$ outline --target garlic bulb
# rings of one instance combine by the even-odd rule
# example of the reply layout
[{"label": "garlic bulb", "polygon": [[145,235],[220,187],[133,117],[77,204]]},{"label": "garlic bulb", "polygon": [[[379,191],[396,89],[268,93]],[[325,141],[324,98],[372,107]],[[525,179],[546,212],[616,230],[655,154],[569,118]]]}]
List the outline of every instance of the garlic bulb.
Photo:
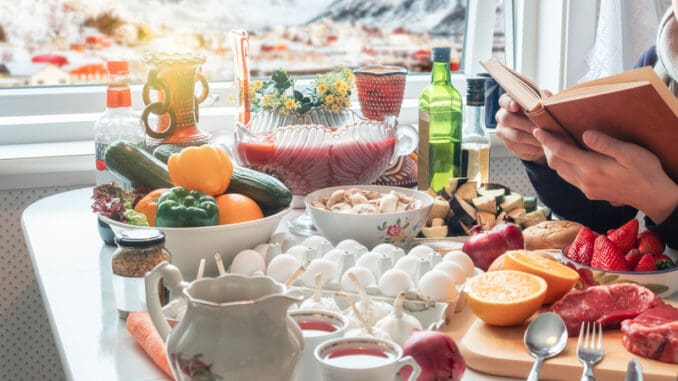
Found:
[{"label": "garlic bulb", "polygon": [[[348,277],[360,295],[361,301],[356,304],[356,308],[360,313],[370,327],[390,312],[392,308],[390,305],[382,302],[372,300],[354,275],[349,273]],[[354,311],[351,311],[347,314],[350,316]]]},{"label": "garlic bulb", "polygon": [[334,312],[341,313],[341,310],[338,306],[333,298],[327,297],[322,297],[322,274],[317,274],[314,279],[315,285],[315,290],[314,295],[300,304],[299,309],[304,310],[326,310]]},{"label": "garlic bulb", "polygon": [[374,327],[374,330],[382,330],[387,333],[391,340],[402,346],[414,329],[415,330],[423,330],[422,326],[418,319],[413,316],[408,314],[403,311],[403,302],[406,294],[402,291],[395,300],[394,303],[392,312],[377,322]]},{"label": "garlic bulb", "polygon": [[316,275],[321,274],[322,276],[321,280],[323,285],[328,283],[336,281],[337,266],[333,262],[320,258],[312,261],[302,276],[302,280],[304,284],[308,287],[313,287],[315,284],[315,279]]}]

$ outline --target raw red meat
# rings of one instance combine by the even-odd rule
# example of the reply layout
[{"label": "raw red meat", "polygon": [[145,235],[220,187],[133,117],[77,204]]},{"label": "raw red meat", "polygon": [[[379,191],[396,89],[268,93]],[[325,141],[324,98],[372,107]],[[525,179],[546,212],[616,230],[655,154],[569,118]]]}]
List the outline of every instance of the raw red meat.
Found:
[{"label": "raw red meat", "polygon": [[621,329],[624,334],[622,341],[625,348],[629,351],[640,356],[649,358],[664,362],[678,364],[678,309],[668,304],[663,304],[649,310],[632,319],[625,320],[621,324]]},{"label": "raw red meat", "polygon": [[601,323],[604,328],[617,328],[623,320],[633,318],[649,309],[664,304],[662,300],[648,289],[635,284],[620,283],[611,285],[593,286],[583,290],[573,290],[560,299],[551,307],[552,311],[560,315],[566,323],[569,336],[578,336],[582,321],[593,321]]}]

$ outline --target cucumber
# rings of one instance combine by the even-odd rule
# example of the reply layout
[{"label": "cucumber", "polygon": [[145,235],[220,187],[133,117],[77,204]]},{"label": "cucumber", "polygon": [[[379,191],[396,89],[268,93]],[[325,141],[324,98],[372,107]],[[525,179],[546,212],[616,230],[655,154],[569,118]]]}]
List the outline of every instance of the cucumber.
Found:
[{"label": "cucumber", "polygon": [[159,146],[153,150],[153,156],[161,161],[167,165],[169,158],[172,154],[177,153],[184,149],[185,147],[172,144],[164,144]]},{"label": "cucumber", "polygon": [[107,148],[104,156],[104,160],[109,171],[122,180],[130,183],[133,188],[146,188],[151,190],[161,188],[169,188],[173,187],[167,168],[166,164],[157,159],[147,152],[135,145],[126,141],[119,140],[114,142]]},{"label": "cucumber", "polygon": [[524,197],[523,198],[524,202],[523,200],[524,207],[528,213],[533,212],[537,210],[537,197],[535,196],[526,196]]},{"label": "cucumber", "polygon": [[249,197],[256,201],[266,215],[274,214],[289,206],[292,200],[292,192],[279,180],[272,176],[246,167],[234,166],[230,184],[226,193],[238,193]]}]

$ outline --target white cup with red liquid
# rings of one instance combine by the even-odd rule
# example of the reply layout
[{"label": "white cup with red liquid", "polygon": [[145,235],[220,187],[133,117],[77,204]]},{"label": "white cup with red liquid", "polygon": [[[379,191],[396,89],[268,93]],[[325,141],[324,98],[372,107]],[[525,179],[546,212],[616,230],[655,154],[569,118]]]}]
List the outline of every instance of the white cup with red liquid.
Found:
[{"label": "white cup with red liquid", "polygon": [[293,380],[298,381],[317,380],[321,380],[321,369],[314,359],[314,352],[317,346],[326,341],[343,337],[347,328],[348,322],[344,316],[336,312],[321,310],[295,310],[289,312],[290,315],[300,327],[302,331],[304,339],[304,348],[303,353],[295,369]]},{"label": "white cup with red liquid", "polygon": [[400,369],[409,365],[413,370],[408,379],[403,381],[415,381],[421,372],[420,368],[416,361],[410,356],[402,357],[402,348],[394,342],[370,337],[352,337],[350,338],[342,338],[324,342],[315,349],[314,358],[321,368],[321,377],[317,380],[348,381],[393,381]]}]

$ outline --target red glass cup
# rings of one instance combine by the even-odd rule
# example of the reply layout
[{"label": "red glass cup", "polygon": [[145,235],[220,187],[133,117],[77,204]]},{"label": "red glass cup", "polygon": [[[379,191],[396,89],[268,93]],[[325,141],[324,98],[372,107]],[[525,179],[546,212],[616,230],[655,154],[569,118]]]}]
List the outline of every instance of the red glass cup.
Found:
[{"label": "red glass cup", "polygon": [[390,115],[399,116],[404,94],[407,72],[407,68],[396,66],[373,65],[361,67],[353,71],[358,92],[358,97],[362,114],[367,118],[375,120],[382,120],[385,115]]}]

